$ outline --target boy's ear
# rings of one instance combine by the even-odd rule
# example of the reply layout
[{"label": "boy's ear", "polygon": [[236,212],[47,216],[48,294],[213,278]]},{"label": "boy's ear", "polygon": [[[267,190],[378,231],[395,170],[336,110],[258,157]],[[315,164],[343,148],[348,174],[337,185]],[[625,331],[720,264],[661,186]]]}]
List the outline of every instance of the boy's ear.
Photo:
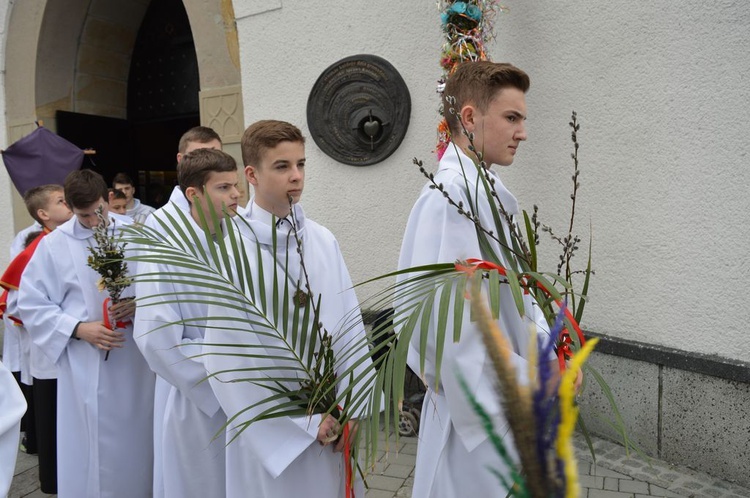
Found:
[{"label": "boy's ear", "polygon": [[477,118],[477,110],[473,104],[467,104],[460,109],[459,117],[463,125],[468,132],[473,132]]},{"label": "boy's ear", "polygon": [[41,208],[37,210],[37,216],[40,220],[45,221],[45,222],[50,220],[50,218],[46,211],[47,210],[45,210]]},{"label": "boy's ear", "polygon": [[245,168],[245,175],[248,182],[254,186],[258,186],[257,170],[256,166],[248,165]]},{"label": "boy's ear", "polygon": [[185,192],[185,195],[188,201],[188,202],[192,204],[194,196],[195,196],[200,193],[195,187],[188,187]]}]

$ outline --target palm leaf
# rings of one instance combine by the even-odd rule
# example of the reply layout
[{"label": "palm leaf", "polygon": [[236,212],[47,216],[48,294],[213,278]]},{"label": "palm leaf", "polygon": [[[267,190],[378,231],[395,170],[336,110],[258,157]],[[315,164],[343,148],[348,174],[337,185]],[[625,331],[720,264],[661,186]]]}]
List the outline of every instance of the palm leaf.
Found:
[{"label": "palm leaf", "polygon": [[[232,382],[249,383],[265,388],[269,396],[231,416],[226,427],[236,427],[232,440],[253,423],[275,417],[302,416],[312,413],[335,413],[342,425],[355,415],[375,411],[375,423],[381,421],[378,408],[383,402],[391,408],[397,405],[389,402],[391,392],[403,397],[403,380],[400,394],[394,379],[404,379],[406,362],[385,361],[394,349],[391,338],[369,350],[363,338],[345,338],[361,318],[358,313],[344,318],[330,337],[329,343],[321,342],[320,320],[315,311],[321,307],[321,296],[307,306],[299,306],[294,301],[285,268],[289,266],[288,256],[277,258],[279,241],[274,234],[271,259],[259,243],[239,236],[238,228],[246,220],[231,220],[226,214],[221,221],[211,204],[207,213],[199,212],[202,230],[196,230],[184,212],[177,210],[155,220],[155,226],[129,227],[128,241],[140,249],[128,257],[135,263],[143,263],[157,269],[134,276],[141,283],[179,284],[172,287],[173,291],[140,297],[137,305],[146,307],[180,303],[211,306],[211,316],[184,319],[168,323],[155,323],[149,333],[157,333],[171,325],[193,325],[237,335],[239,342],[204,342],[204,352],[196,356],[225,356],[241,363],[245,360],[260,360],[264,363],[212,372],[205,378],[220,381],[228,373]],[[378,430],[367,423],[362,430],[368,459],[374,461]],[[337,349],[337,376],[333,376],[324,359],[328,347]],[[207,245],[200,242],[213,239],[207,226],[223,226],[227,236]],[[397,409],[385,418],[387,425],[398,420]],[[414,292],[423,293],[425,287],[416,279]],[[372,354],[387,352],[382,359],[371,362]],[[376,394],[366,386],[379,385],[384,389]],[[254,338],[250,341],[242,341],[243,333]],[[346,406],[340,414],[337,406]]]}]

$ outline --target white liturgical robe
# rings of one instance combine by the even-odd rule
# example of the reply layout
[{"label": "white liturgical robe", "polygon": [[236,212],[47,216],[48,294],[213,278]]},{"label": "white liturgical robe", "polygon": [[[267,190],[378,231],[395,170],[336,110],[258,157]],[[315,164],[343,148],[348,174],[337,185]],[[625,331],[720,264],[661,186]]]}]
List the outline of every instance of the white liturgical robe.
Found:
[{"label": "white liturgical robe", "polygon": [[[87,265],[88,248],[96,245],[91,232],[74,217],[42,240],[23,273],[19,296],[19,306],[21,317],[33,340],[58,367],[58,413],[57,417],[58,491],[59,498],[103,497],[110,498],[139,498],[151,496],[152,468],[152,421],[154,377],[133,340],[131,325],[117,329],[125,334],[124,347],[113,349],[105,363],[105,353],[84,340],[71,339],[77,322],[102,321],[106,292],[97,290],[98,274]],[[126,217],[110,214],[116,231],[129,221]],[[136,271],[129,263],[131,274]]]},{"label": "white liturgical robe", "polygon": [[[166,405],[172,385],[157,374],[155,383],[154,396],[154,427],[153,431],[154,447],[153,492],[153,498],[161,498],[165,497],[164,490],[163,465],[164,459],[162,454],[165,413]],[[179,186],[175,186],[166,205],[155,211],[161,213],[160,218],[165,220],[167,213],[174,218],[178,209],[188,213],[190,208],[186,199]],[[161,232],[160,224],[151,212],[143,224]]]},{"label": "white liturgical robe", "polygon": [[[188,278],[168,275],[187,271],[177,266],[151,262],[139,263],[139,274],[159,273],[164,281],[136,283],[136,294],[139,300],[135,323],[135,339],[152,370],[169,384],[164,399],[155,398],[155,406],[162,406],[163,420],[155,420],[155,457],[159,458],[163,490],[155,489],[155,495],[159,493],[168,498],[186,498],[223,497],[225,493],[225,441],[223,436],[217,437],[226,423],[226,418],[206,379],[207,374],[201,357],[205,323],[195,320],[207,316],[208,304],[190,302],[190,294],[201,290],[185,282]],[[200,239],[203,248],[207,250],[207,243],[201,227],[191,219],[188,205],[183,194],[176,186],[173,198],[177,193],[181,197],[157,211],[148,218],[147,225],[163,232],[159,219],[172,226],[167,214],[182,225],[181,211]],[[195,262],[207,266],[211,263],[201,259],[199,252],[193,243],[181,240],[180,244],[192,247],[184,252],[196,255]],[[149,256],[149,247],[140,247],[140,256]]]},{"label": "white liturgical robe", "polygon": [[[420,434],[413,492],[415,498],[452,498],[458,496],[503,496],[499,481],[487,467],[507,472],[499,456],[491,446],[481,422],[469,404],[456,376],[460,372],[476,399],[492,418],[496,431],[503,436],[509,430],[495,388],[495,376],[479,331],[469,319],[469,306],[465,305],[460,342],[454,343],[449,337],[445,342],[439,389],[435,387],[435,326],[431,325],[426,348],[425,370],[421,375],[428,387],[421,413]],[[471,258],[487,258],[481,252],[475,226],[446,201],[441,192],[425,186],[411,212],[404,235],[398,269],[437,263],[453,263]],[[540,311],[528,296],[524,296],[526,317],[520,317],[508,286],[501,286],[499,325],[513,349],[512,358],[520,382],[525,383],[527,376],[527,359],[531,325],[536,324],[540,341],[548,338],[546,323]],[[450,143],[435,175],[435,182],[441,184],[455,202],[462,202],[466,209],[470,204],[466,192],[467,184],[478,205],[481,223],[489,229],[495,229],[489,201],[483,190],[475,167],[471,160]],[[518,213],[517,201],[491,170],[498,196],[509,215]],[[408,362],[413,371],[419,372],[419,333],[415,333],[411,339]],[[511,454],[515,454],[512,440],[507,433],[504,440]],[[502,258],[500,246],[493,240],[493,251]],[[433,321],[437,314],[438,303],[434,304]],[[448,329],[453,322],[452,316],[448,321]]]},{"label": "white liturgical robe", "polygon": [[9,490],[14,473],[18,449],[20,430],[20,421],[26,410],[26,402],[16,380],[5,366],[0,361],[0,497],[5,497]]},{"label": "white liturgical robe", "polygon": [[[321,419],[319,415],[273,418],[252,423],[233,441],[227,444],[227,497],[234,498],[290,497],[323,498],[343,497],[345,492],[345,468],[342,453],[333,453],[332,445],[322,446],[315,440]],[[321,321],[334,338],[335,370],[340,373],[358,359],[367,348],[365,333],[361,322],[349,327],[342,327],[346,318],[359,315],[358,303],[337,242],[331,232],[305,217],[300,205],[296,205],[295,210],[305,263],[314,300],[321,296]],[[260,357],[209,354],[206,358],[207,370],[211,373],[232,369],[263,367],[275,367],[288,378],[288,371],[283,370],[283,365],[289,365],[288,353],[277,348],[281,341],[268,338],[251,330],[221,330],[217,327],[206,330],[206,344],[252,344],[263,347]],[[261,403],[274,393],[254,382],[230,382],[253,374],[246,371],[221,374],[209,380],[230,422],[227,435],[228,440],[237,434],[232,428],[256,416],[271,405],[267,404],[242,412],[255,403]],[[260,243],[267,294],[272,292],[273,273],[272,216],[251,202],[236,223],[240,228],[254,277],[254,285],[258,296],[258,260],[255,239]],[[295,282],[302,275],[294,237],[288,237],[289,225],[282,225],[278,230],[279,283],[287,278],[282,267],[289,255],[289,279]],[[208,314],[225,316],[236,314],[247,320],[246,313],[211,305]],[[249,349],[238,348],[216,348],[213,352],[240,353]],[[359,479],[355,483],[356,496],[364,496],[362,483]],[[342,355],[342,348],[358,344],[349,355]],[[369,383],[356,384],[355,391],[369,389]],[[360,365],[355,371],[355,377],[367,367]],[[252,231],[247,229],[244,220],[250,224]]]}]

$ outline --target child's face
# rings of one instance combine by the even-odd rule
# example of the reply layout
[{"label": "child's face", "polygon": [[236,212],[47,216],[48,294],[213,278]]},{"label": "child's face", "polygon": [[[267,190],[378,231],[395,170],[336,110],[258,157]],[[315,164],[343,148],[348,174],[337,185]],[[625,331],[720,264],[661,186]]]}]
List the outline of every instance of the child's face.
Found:
[{"label": "child's face", "polygon": [[127,184],[116,183],[112,185],[114,189],[121,190],[125,194],[127,198],[126,200],[126,204],[131,202],[133,200],[135,189],[133,185]]},{"label": "child's face", "polygon": [[108,217],[108,205],[105,199],[101,198],[97,201],[96,201],[90,205],[83,208],[72,208],[73,213],[81,224],[88,228],[92,229],[100,224],[99,216],[96,215],[96,211],[101,204],[103,207],[102,214],[105,219]]},{"label": "child's face", "polygon": [[203,194],[196,189],[188,195],[194,195],[198,197],[203,212],[207,218],[211,216],[208,204],[209,198],[217,215],[222,216],[222,210],[225,206],[230,216],[236,215],[237,204],[240,194],[238,187],[238,172],[210,172],[205,184]]},{"label": "child's face", "polygon": [[51,225],[47,228],[53,229],[65,223],[72,217],[72,213],[65,202],[63,190],[51,193],[48,199],[47,206],[42,210],[44,215],[46,216],[45,225]]},{"label": "child's face", "polygon": [[525,95],[522,91],[515,88],[504,88],[497,93],[484,112],[476,108],[473,122],[466,129],[474,134],[474,145],[478,151],[483,152],[483,158],[488,166],[495,164],[505,166],[512,164],[519,144],[527,138],[524,122],[526,118],[526,108]]},{"label": "child's face", "polygon": [[109,203],[109,211],[113,212],[118,214],[125,215],[127,211],[127,199],[111,199]]},{"label": "child's face", "polygon": [[247,165],[245,171],[247,179],[254,187],[255,201],[260,207],[274,214],[278,217],[284,217],[289,214],[289,197],[296,204],[300,199],[304,188],[305,170],[305,152],[304,143],[286,141],[280,143],[275,147],[264,151],[259,165]]}]

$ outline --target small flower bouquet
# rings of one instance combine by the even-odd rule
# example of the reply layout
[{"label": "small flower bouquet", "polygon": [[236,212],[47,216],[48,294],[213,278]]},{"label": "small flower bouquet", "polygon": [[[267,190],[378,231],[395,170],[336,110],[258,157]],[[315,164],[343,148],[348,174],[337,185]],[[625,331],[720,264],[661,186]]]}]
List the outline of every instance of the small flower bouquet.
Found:
[{"label": "small flower bouquet", "polygon": [[[103,320],[106,327],[113,329],[126,326],[127,322],[117,322],[112,326],[109,316],[109,304],[117,304],[124,300],[121,297],[124,290],[131,285],[132,281],[128,274],[128,267],[124,257],[124,251],[126,244],[116,237],[114,223],[110,224],[103,214],[103,204],[96,209],[96,214],[100,222],[93,230],[93,235],[96,242],[96,247],[89,247],[90,255],[87,260],[87,264],[100,275],[97,286],[100,291],[106,291],[109,297],[103,302]],[[109,358],[109,351],[106,352],[105,361]]]}]

